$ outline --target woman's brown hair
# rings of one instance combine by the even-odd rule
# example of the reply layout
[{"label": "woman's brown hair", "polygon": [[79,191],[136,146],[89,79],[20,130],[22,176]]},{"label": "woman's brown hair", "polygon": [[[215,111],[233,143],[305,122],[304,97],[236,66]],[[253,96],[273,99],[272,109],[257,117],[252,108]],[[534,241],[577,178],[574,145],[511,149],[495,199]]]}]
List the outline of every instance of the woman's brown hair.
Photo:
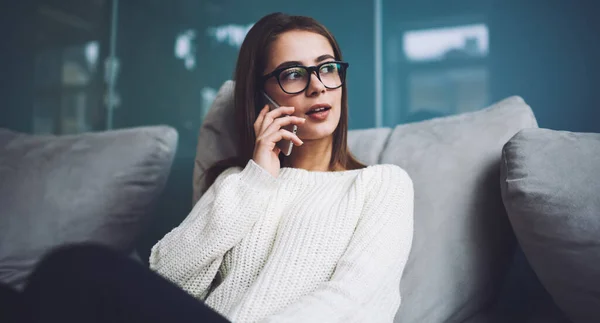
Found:
[{"label": "woman's brown hair", "polygon": [[[312,18],[303,16],[293,16],[282,13],[273,13],[262,18],[250,29],[243,42],[240,50],[234,77],[235,83],[234,95],[235,123],[240,135],[237,145],[237,156],[216,163],[208,169],[206,175],[206,189],[213,183],[221,172],[232,166],[244,167],[253,156],[256,138],[253,125],[260,111],[264,105],[264,101],[261,95],[263,88],[262,76],[267,63],[269,46],[279,35],[288,31],[297,30],[310,31],[321,35],[328,39],[333,49],[336,60],[342,61],[342,54],[338,44],[333,35],[321,24]],[[347,145],[348,119],[347,87],[345,82],[342,88],[341,111],[339,123],[333,135],[333,142],[332,153],[329,165],[332,169],[338,165],[348,170],[367,167],[358,161],[349,151]],[[282,165],[285,156],[280,154]]]}]

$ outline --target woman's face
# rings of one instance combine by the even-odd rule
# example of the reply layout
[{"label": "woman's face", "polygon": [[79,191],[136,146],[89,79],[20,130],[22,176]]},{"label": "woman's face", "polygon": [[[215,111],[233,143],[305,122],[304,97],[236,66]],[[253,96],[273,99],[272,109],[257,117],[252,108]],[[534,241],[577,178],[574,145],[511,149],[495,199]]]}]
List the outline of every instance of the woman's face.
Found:
[{"label": "woman's face", "polygon": [[[341,108],[342,88],[329,89],[324,86],[314,73],[310,77],[310,83],[306,90],[297,94],[289,94],[284,92],[278,84],[276,77],[269,78],[265,84],[265,90],[280,106],[291,106],[295,108],[294,116],[306,118],[306,122],[298,128],[298,136],[303,140],[315,140],[331,136],[338,125],[340,118]],[[316,66],[322,63],[335,60],[333,49],[328,40],[323,36],[314,32],[294,30],[283,33],[270,45],[268,61],[263,75],[270,73],[278,68],[290,65]],[[309,113],[317,107],[326,107],[330,110],[319,113]]]}]

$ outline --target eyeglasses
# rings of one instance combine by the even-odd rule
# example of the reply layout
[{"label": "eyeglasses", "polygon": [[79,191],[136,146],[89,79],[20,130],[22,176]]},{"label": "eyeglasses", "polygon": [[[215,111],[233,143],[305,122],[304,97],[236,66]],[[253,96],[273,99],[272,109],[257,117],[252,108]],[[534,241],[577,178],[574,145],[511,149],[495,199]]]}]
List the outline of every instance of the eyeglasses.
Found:
[{"label": "eyeglasses", "polygon": [[312,74],[316,72],[316,76],[325,87],[329,89],[335,89],[340,87],[345,83],[346,70],[350,64],[339,61],[330,61],[314,66],[308,66],[297,65],[285,67],[277,69],[263,77],[263,83],[272,77],[276,77],[278,84],[285,93],[292,94],[296,94],[305,91],[309,86]]}]

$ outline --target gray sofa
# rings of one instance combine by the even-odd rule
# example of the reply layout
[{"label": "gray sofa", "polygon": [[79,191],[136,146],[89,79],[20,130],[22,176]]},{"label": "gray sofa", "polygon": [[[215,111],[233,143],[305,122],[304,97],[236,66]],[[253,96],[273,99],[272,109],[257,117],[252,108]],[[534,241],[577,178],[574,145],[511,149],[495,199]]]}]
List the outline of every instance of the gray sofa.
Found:
[{"label": "gray sofa", "polygon": [[[600,289],[599,265],[600,198],[600,135],[571,133],[540,129],[530,108],[520,97],[512,97],[476,112],[387,128],[349,131],[350,150],[366,164],[391,163],[403,167],[412,177],[415,189],[415,240],[401,284],[403,302],[394,321],[403,323],[440,322],[565,322],[584,323],[597,321]],[[159,219],[147,217],[163,187],[172,162],[177,140],[177,133],[169,127],[149,127],[63,137],[39,137],[0,131],[0,206],[0,280],[19,287],[38,258],[52,247],[67,243],[91,240],[113,246],[127,254],[134,249],[134,242],[148,221],[160,222],[163,235],[174,227],[184,215],[161,214]],[[200,130],[193,180],[195,201],[202,195],[204,172],[213,162],[234,155],[235,128],[231,123],[233,82],[227,82],[221,89]]]}]

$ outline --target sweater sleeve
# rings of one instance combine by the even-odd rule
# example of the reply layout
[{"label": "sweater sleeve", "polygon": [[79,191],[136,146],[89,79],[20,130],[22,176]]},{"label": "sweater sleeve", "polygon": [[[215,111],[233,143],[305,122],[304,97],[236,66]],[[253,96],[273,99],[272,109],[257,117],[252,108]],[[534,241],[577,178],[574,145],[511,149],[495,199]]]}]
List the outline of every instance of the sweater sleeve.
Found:
[{"label": "sweater sleeve", "polygon": [[264,319],[261,323],[302,322],[388,322],[392,322],[400,304],[401,299],[399,290],[400,280],[412,246],[413,230],[413,187],[411,179],[402,168],[391,165],[379,166],[380,171],[366,188],[367,195],[364,208],[347,249],[339,260],[330,280],[320,285],[316,291],[301,298],[281,311]]},{"label": "sweater sleeve", "polygon": [[225,253],[241,241],[250,231],[253,225],[266,210],[268,201],[277,188],[277,179],[254,162],[250,160],[244,169],[236,168],[231,168],[223,172],[197,203],[189,214],[181,224],[166,235],[152,248],[149,261],[150,268],[177,285],[196,298],[203,299],[207,296],[211,284],[217,273]]}]

